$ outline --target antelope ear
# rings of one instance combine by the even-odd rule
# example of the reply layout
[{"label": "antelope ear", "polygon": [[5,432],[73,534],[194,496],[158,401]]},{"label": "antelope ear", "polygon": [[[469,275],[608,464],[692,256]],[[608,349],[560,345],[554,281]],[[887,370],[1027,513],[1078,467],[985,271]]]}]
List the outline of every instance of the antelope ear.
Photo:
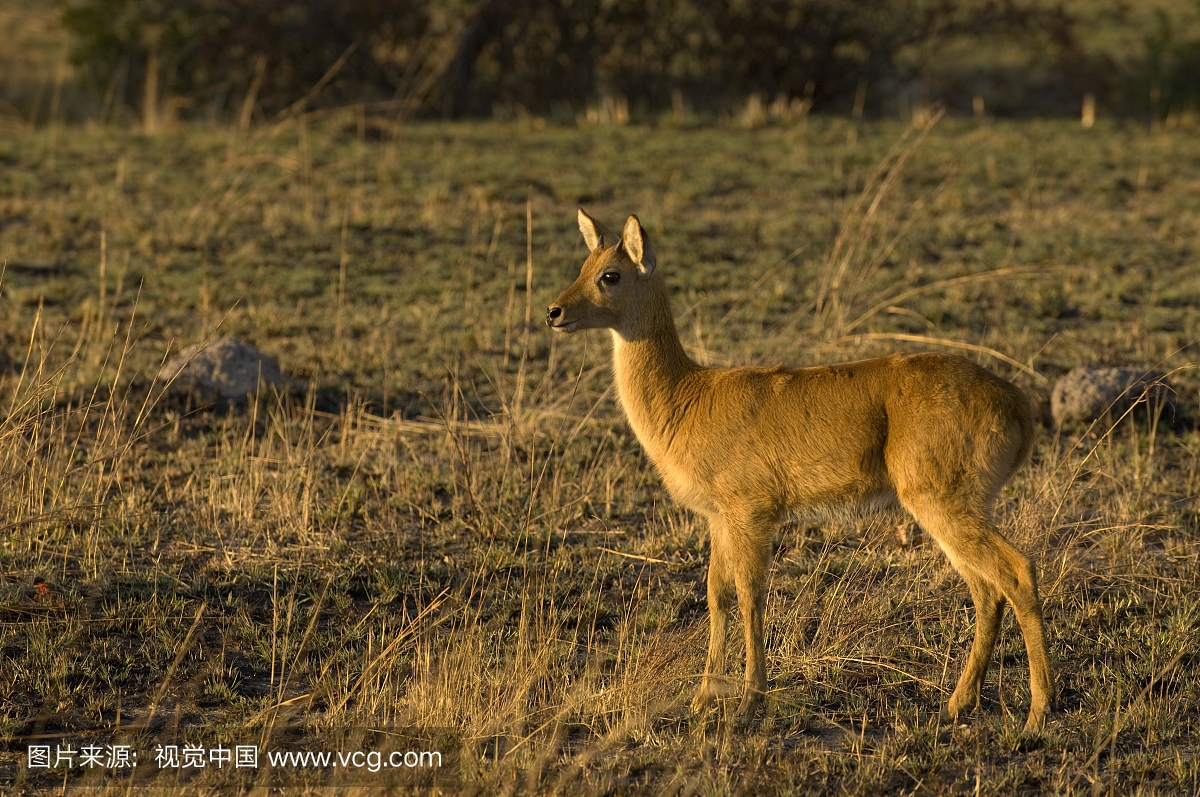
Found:
[{"label": "antelope ear", "polygon": [[626,222],[623,233],[623,242],[625,250],[631,259],[637,266],[642,276],[650,276],[656,268],[656,255],[648,237],[636,215],[630,215]]},{"label": "antelope ear", "polygon": [[614,245],[619,241],[618,236],[602,224],[591,217],[582,208],[578,209],[578,225],[589,250],[593,252],[600,248]]}]

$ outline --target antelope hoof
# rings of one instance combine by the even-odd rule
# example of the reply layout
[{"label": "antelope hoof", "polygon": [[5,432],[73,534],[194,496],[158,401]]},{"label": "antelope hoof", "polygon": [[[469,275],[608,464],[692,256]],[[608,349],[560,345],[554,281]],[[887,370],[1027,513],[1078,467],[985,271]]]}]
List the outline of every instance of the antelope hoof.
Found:
[{"label": "antelope hoof", "polygon": [[964,717],[965,713],[961,708],[956,707],[953,703],[943,706],[939,714],[940,721],[944,724],[957,724],[960,719]]},{"label": "antelope hoof", "polygon": [[948,703],[941,711],[941,717],[943,721],[955,722],[974,711],[979,705],[979,694],[961,694],[957,691],[952,694]]},{"label": "antelope hoof", "polygon": [[755,720],[759,709],[762,705],[763,701],[761,692],[748,690],[743,697],[739,705],[735,718],[736,724],[742,727],[746,727],[752,724]]},{"label": "antelope hoof", "polygon": [[1047,707],[1031,708],[1022,732],[1028,734],[1035,734],[1044,729],[1047,719],[1048,711]]},{"label": "antelope hoof", "polygon": [[698,714],[703,713],[712,708],[717,700],[729,698],[734,693],[731,686],[725,682],[714,679],[705,678],[700,687],[695,694],[691,704],[692,711]]}]

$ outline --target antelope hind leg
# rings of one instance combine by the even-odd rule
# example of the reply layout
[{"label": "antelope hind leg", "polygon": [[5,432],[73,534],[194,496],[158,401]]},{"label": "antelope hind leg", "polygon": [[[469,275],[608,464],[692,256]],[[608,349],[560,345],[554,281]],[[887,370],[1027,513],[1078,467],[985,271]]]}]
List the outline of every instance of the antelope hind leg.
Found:
[{"label": "antelope hind leg", "polygon": [[1044,726],[1053,698],[1053,680],[1047,650],[1045,629],[1034,564],[1002,536],[989,521],[972,515],[950,516],[916,506],[918,520],[936,539],[970,587],[977,606],[977,624],[976,638],[962,675],[947,707],[947,715],[954,717],[977,702],[979,686],[989,663],[1001,613],[1002,603],[994,612],[983,607],[996,604],[995,594],[1000,592],[1013,608],[1024,639],[1029,664],[1031,704],[1024,730],[1031,733]]},{"label": "antelope hind leg", "polygon": [[978,706],[981,686],[992,656],[1002,619],[1005,600],[1002,593],[987,580],[969,572],[963,574],[967,581],[975,608],[976,622],[974,641],[958,682],[943,713],[947,720],[957,720],[963,713],[970,712]]}]

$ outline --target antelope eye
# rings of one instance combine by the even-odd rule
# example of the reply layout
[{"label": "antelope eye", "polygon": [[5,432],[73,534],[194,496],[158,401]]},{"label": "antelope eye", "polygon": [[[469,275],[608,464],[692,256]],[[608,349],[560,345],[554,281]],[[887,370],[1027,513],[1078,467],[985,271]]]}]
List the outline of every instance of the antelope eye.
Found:
[{"label": "antelope eye", "polygon": [[619,282],[621,277],[620,273],[613,271],[608,271],[603,274],[601,278],[603,282],[611,285]]}]

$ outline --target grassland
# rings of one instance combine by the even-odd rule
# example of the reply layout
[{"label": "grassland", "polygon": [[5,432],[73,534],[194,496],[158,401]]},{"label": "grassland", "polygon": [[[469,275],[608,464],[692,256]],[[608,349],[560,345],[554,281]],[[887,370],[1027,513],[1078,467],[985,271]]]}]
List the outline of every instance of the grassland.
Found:
[{"label": "grassland", "polygon": [[[1200,334],[1200,157],[1195,130],[1147,130],[1136,125],[942,120],[924,136],[903,123],[812,118],[788,128],[565,128],[493,123],[388,127],[350,113],[288,123],[247,136],[192,126],[148,139],[123,130],[54,127],[0,139],[0,527],[0,783],[17,792],[53,788],[55,779],[22,773],[27,737],[228,739],[302,733],[308,744],[362,727],[446,728],[461,741],[459,792],[487,794],[1175,794],[1200,792],[1200,685],[1196,676],[1200,592],[1196,341]],[[1021,737],[1028,671],[1019,635],[1008,618],[979,711],[960,726],[937,719],[973,632],[968,591],[932,544],[897,545],[889,522],[783,528],[772,571],[766,644],[772,689],[761,724],[746,732],[686,711],[703,663],[705,530],[668,498],[612,400],[605,336],[550,337],[538,319],[585,255],[573,218],[577,205],[612,224],[637,211],[656,244],[686,347],[702,363],[809,364],[954,344],[1044,401],[1054,378],[1077,364],[1153,363],[1172,371],[1187,415],[1173,424],[1125,423],[1113,430],[1043,429],[1032,460],[1002,496],[1001,528],[1038,561],[1060,691],[1059,710],[1042,736]],[[164,392],[154,376],[167,353],[214,334],[234,334],[277,356],[304,389],[224,412]]]}]

